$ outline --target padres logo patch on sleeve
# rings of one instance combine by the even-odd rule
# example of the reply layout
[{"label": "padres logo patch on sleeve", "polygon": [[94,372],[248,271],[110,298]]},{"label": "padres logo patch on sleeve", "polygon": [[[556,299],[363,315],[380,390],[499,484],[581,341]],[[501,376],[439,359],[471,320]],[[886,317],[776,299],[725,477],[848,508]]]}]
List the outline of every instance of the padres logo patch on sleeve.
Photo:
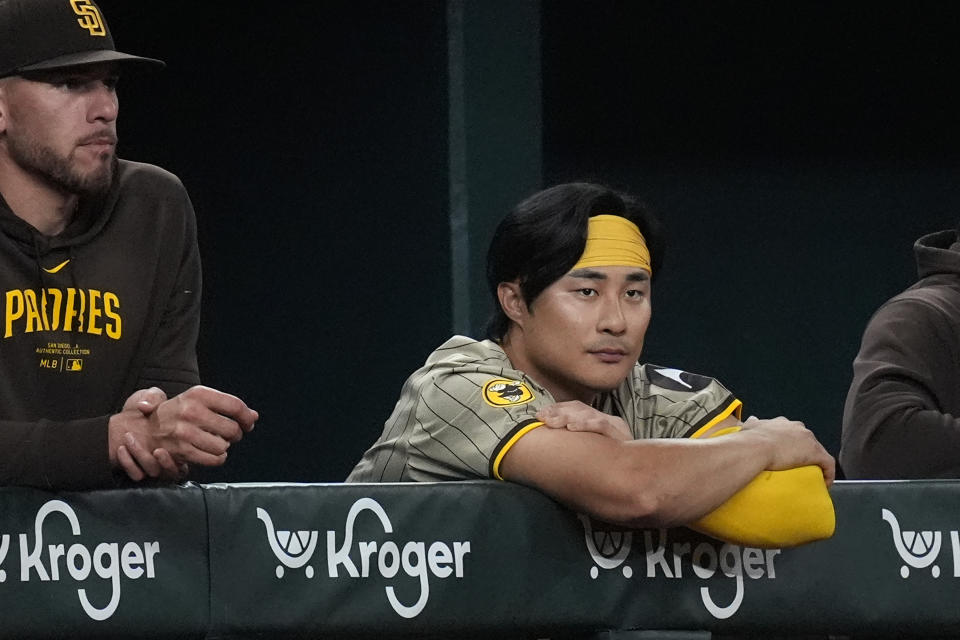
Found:
[{"label": "padres logo patch on sleeve", "polygon": [[534,399],[533,393],[524,382],[499,378],[488,381],[483,388],[483,398],[490,405],[495,407],[510,406],[524,404]]}]

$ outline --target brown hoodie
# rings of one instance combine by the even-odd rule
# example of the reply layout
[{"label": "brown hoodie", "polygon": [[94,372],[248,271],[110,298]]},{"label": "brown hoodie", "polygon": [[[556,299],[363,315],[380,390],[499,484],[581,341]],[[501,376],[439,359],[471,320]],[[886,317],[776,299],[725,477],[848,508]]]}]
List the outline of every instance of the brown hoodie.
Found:
[{"label": "brown hoodie", "polygon": [[175,176],[154,166],[120,160],[111,189],[97,202],[82,202],[73,222],[59,235],[47,238],[15,215],[0,197],[0,485],[25,485],[57,489],[79,489],[114,485],[108,454],[107,422],[134,390],[158,385],[170,397],[199,382],[195,349],[199,326],[201,276],[193,208],[181,183]]},{"label": "brown hoodie", "polygon": [[854,479],[933,478],[960,478],[960,243],[957,230],[947,230],[920,237],[914,247],[920,278],[918,282],[883,305],[871,319],[864,333],[860,351],[853,364],[854,376],[845,404],[840,462],[847,478]]}]

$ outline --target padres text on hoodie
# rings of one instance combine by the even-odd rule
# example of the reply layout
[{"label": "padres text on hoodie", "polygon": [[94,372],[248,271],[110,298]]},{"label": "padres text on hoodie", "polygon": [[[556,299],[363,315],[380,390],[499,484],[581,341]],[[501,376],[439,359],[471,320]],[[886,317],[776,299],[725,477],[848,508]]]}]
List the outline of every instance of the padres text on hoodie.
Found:
[{"label": "padres text on hoodie", "polygon": [[58,236],[45,236],[16,216],[0,198],[0,303],[3,309],[0,342],[0,483],[61,488],[94,488],[114,485],[107,445],[109,416],[119,411],[131,392],[156,385],[172,396],[199,382],[196,352],[200,308],[201,278],[194,212],[185,188],[175,176],[155,166],[120,160],[110,191],[94,200],[82,200],[72,222]]}]

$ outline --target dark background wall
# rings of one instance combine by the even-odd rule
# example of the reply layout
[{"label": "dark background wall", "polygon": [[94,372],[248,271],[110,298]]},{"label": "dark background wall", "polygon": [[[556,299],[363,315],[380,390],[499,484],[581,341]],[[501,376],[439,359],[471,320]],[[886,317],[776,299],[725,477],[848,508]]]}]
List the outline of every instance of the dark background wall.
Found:
[{"label": "dark background wall", "polygon": [[958,73],[960,58],[960,5],[935,2],[791,2],[763,3],[723,0],[706,2],[545,2],[543,20],[545,182],[592,175],[646,196],[668,224],[672,241],[663,273],[654,290],[654,318],[645,358],[718,376],[744,400],[747,411],[762,416],[783,414],[805,420],[835,453],[838,448],[842,408],[862,330],[875,307],[916,279],[911,244],[922,233],[955,226],[960,217],[960,147]]},{"label": "dark background wall", "polygon": [[443,2],[262,2],[174,1],[162,4],[119,0],[100,2],[120,48],[165,59],[169,68],[155,76],[123,79],[121,88],[120,155],[159,164],[181,176],[195,204],[204,266],[204,316],[199,352],[204,383],[235,393],[262,413],[255,432],[234,448],[226,467],[196,476],[206,480],[341,480],[391,409],[404,377],[450,332],[447,208],[445,15]]},{"label": "dark background wall", "polygon": [[[647,359],[717,376],[738,393],[752,413],[802,417],[835,452],[843,400],[860,334],[873,308],[913,280],[911,244],[919,234],[955,224],[959,203],[957,126],[960,7],[950,3],[573,2],[545,0],[528,37],[540,39],[543,184],[587,177],[644,195],[667,222],[672,242],[655,294],[655,320],[648,339]],[[121,88],[121,155],[162,165],[182,177],[196,204],[205,269],[204,322],[199,352],[206,383],[239,394],[263,414],[257,430],[235,448],[225,469],[203,473],[199,480],[339,481],[380,430],[404,379],[451,330],[447,3],[443,2],[218,2],[100,0],[121,49],[165,59],[170,67],[157,76],[124,79]],[[513,2],[474,3],[466,3],[508,16]],[[476,317],[483,316],[486,300],[470,300]]]}]

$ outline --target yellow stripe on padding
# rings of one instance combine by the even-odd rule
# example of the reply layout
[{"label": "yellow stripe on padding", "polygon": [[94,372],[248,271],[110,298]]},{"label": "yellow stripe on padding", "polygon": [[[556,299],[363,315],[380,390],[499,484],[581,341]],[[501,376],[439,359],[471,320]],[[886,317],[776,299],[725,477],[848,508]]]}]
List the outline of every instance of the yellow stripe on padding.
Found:
[{"label": "yellow stripe on padding", "polygon": [[500,473],[500,465],[504,456],[519,439],[532,430],[543,425],[545,423],[537,421],[529,424],[525,426],[512,435],[510,438],[501,448],[493,463],[493,474],[496,479],[505,480]]}]

